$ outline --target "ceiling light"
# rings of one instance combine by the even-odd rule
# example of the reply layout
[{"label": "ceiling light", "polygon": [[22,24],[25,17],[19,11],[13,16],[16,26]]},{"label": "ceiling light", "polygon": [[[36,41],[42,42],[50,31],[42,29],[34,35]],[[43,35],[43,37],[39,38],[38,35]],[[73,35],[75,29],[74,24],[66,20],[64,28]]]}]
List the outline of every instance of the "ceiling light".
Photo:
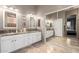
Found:
[{"label": "ceiling light", "polygon": [[13,10],[13,8],[11,7],[8,9]]}]

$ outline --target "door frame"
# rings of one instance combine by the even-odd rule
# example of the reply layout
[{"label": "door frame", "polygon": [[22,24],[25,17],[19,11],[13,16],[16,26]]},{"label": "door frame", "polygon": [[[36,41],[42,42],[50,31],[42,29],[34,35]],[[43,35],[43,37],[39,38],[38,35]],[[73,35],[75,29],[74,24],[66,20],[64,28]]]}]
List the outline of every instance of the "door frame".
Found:
[{"label": "door frame", "polygon": [[67,38],[67,29],[66,31],[67,27],[67,18],[70,16],[75,15],[76,17],[76,37],[77,35],[77,14],[73,14],[69,15],[64,16],[66,17],[65,20],[65,24],[64,28],[65,32],[64,34]]}]

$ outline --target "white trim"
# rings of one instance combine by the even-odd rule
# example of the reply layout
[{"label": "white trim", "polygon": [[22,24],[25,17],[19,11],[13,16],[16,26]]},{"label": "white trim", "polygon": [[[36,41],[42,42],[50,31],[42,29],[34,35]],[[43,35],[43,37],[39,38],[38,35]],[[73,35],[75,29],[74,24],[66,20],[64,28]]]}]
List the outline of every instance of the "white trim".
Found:
[{"label": "white trim", "polygon": [[51,12],[45,14],[45,16],[50,14],[55,13],[61,11],[66,10],[70,8],[77,7],[77,5],[73,6],[71,6],[58,10]]}]

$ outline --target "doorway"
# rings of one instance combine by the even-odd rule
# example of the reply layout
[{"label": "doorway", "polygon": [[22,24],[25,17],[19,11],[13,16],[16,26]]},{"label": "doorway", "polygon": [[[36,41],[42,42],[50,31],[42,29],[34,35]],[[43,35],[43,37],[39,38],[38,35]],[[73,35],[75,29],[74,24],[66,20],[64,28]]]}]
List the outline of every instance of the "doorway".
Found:
[{"label": "doorway", "polygon": [[76,36],[76,15],[72,15],[68,17],[67,18],[67,36]]}]

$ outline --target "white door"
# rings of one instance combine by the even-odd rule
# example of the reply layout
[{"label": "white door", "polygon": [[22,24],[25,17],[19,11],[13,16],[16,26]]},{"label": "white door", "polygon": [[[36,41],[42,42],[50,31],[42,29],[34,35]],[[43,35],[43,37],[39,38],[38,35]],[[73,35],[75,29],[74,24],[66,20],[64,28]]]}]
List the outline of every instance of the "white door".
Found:
[{"label": "white door", "polygon": [[63,23],[62,19],[58,19],[54,21],[54,26],[53,24],[54,27],[56,37],[57,36],[63,36]]}]

